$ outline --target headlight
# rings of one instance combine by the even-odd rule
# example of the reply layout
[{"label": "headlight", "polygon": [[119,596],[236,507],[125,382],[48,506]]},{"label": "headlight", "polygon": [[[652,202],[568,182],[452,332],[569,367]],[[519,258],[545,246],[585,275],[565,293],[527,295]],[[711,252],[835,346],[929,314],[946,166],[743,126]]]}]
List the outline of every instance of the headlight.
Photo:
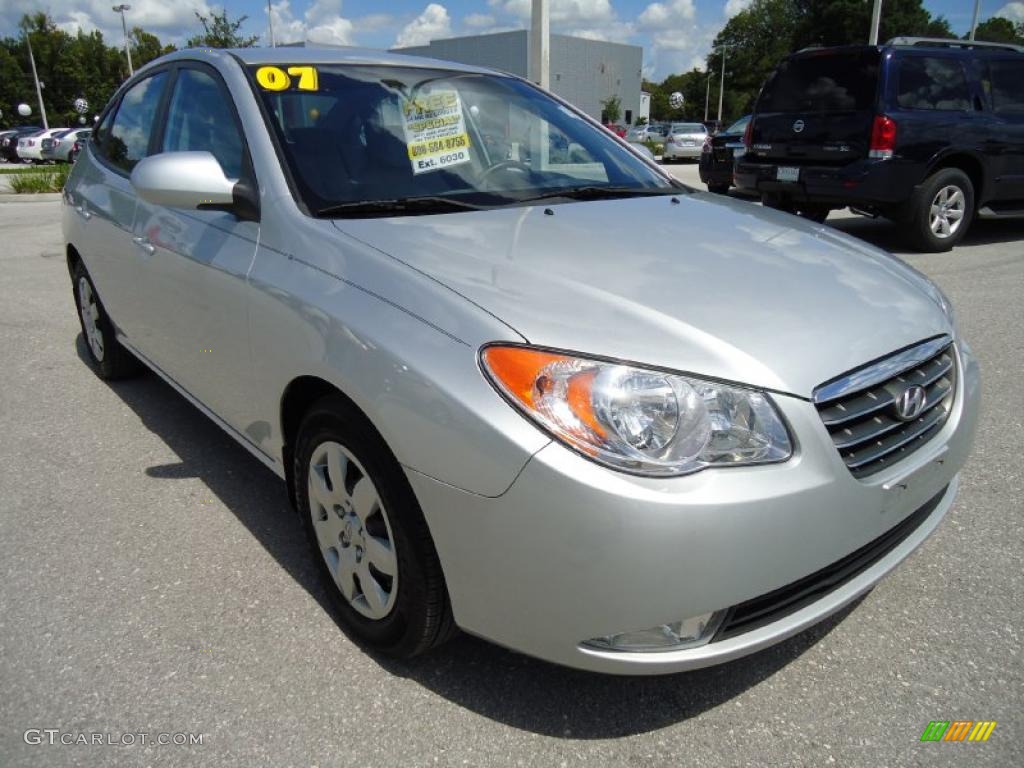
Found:
[{"label": "headlight", "polygon": [[613,468],[650,476],[670,476],[691,473],[710,466],[732,466],[778,462],[788,459],[793,451],[785,425],[766,393],[683,376],[518,346],[493,345],[481,350],[482,369],[515,406],[555,437],[594,460]]}]

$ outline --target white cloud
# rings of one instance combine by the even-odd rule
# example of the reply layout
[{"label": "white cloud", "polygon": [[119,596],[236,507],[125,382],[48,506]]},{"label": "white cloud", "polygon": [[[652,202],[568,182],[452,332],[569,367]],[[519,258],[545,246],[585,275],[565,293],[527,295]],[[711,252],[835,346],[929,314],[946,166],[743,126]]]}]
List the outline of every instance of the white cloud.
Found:
[{"label": "white cloud", "polygon": [[1016,1],[1008,3],[1001,8],[992,15],[1003,17],[1017,23],[1024,23],[1024,2]]},{"label": "white cloud", "polygon": [[724,9],[724,14],[726,18],[731,18],[743,11],[751,4],[752,0],[727,0]]},{"label": "white cloud", "polygon": [[[17,34],[17,24],[23,14],[46,10],[59,28],[69,33],[100,31],[108,44],[119,45],[122,39],[121,19],[119,14],[112,11],[112,2],[108,0],[63,0],[48,3],[37,0],[2,0],[3,11],[0,15],[0,34]],[[138,26],[168,42],[182,44],[187,37],[199,31],[199,23],[195,17],[195,11],[208,16],[211,6],[204,0],[132,0],[130,9],[124,14],[128,29]]]},{"label": "white cloud", "polygon": [[342,6],[341,0],[315,0],[300,18],[292,10],[290,0],[282,0],[271,4],[271,8],[275,37],[278,42],[288,43],[306,40],[314,44],[347,45],[354,44],[354,25],[352,21],[341,16]]},{"label": "white cloud", "polygon": [[[611,21],[617,17],[610,0],[550,0],[549,7],[550,20],[552,24],[592,24],[596,22]],[[499,11],[525,20],[530,18],[532,9],[532,0],[489,0],[489,5]]]},{"label": "white cloud", "polygon": [[395,47],[406,47],[428,44],[431,40],[452,36],[451,19],[445,6],[435,3],[430,3],[419,16],[404,27],[397,35]]},{"label": "white cloud", "polygon": [[666,3],[656,2],[648,5],[640,15],[638,19],[639,25],[643,28],[656,28],[668,25],[684,25],[692,22],[695,17],[695,9],[693,0],[672,0]]},{"label": "white cloud", "polygon": [[496,20],[494,16],[489,14],[472,13],[463,18],[463,23],[467,28],[474,29],[487,28],[492,27],[496,24]]}]

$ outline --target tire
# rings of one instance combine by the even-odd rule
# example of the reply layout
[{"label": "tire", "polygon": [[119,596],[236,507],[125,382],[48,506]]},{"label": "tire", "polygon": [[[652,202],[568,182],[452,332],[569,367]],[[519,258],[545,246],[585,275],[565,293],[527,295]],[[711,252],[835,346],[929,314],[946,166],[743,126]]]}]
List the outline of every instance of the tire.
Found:
[{"label": "tire", "polygon": [[102,379],[111,380],[126,378],[139,374],[142,370],[142,366],[136,358],[117,341],[114,327],[82,262],[78,260],[72,269],[73,291],[76,309],[89,358],[95,371]]},{"label": "tire", "polygon": [[802,217],[818,223],[824,223],[828,216],[831,210],[828,206],[820,205],[807,204],[797,207],[796,211],[798,215]]},{"label": "tire", "polygon": [[764,207],[792,214],[795,213],[795,208],[792,202],[788,199],[775,194],[763,194],[761,200]]},{"label": "tire", "polygon": [[305,416],[298,431],[292,475],[293,494],[324,589],[331,597],[340,625],[360,644],[394,658],[411,658],[442,644],[456,632],[440,562],[421,509],[399,463],[364,416],[339,395],[320,399]]},{"label": "tire", "polygon": [[[946,252],[960,242],[970,225],[974,214],[974,189],[970,178],[958,168],[945,168],[939,170],[927,179],[916,191],[909,202],[904,220],[907,225],[910,245],[923,252]],[[933,207],[937,207],[939,214],[933,217]],[[953,213],[958,213],[958,218],[954,218]],[[943,229],[949,229],[948,234],[944,233]],[[945,209],[942,200],[945,195]]]},{"label": "tire", "polygon": [[731,185],[727,184],[718,184],[708,183],[707,185],[708,191],[715,194],[719,194],[723,195],[727,194],[729,190]]}]

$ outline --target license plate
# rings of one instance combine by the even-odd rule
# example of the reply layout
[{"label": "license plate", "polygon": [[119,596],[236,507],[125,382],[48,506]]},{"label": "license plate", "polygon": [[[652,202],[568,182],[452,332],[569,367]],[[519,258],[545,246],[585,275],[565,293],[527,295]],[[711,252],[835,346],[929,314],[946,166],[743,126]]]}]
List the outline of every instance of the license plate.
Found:
[{"label": "license plate", "polygon": [[683,142],[684,146],[696,146],[696,142],[691,140],[686,140]]},{"label": "license plate", "polygon": [[780,181],[795,182],[799,179],[799,167],[778,167],[776,171],[776,180]]}]

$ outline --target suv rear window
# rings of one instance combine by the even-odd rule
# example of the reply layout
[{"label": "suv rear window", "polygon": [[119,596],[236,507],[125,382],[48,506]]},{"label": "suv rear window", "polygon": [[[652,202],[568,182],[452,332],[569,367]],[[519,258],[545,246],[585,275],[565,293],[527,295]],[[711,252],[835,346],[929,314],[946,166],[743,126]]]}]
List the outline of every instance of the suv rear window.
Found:
[{"label": "suv rear window", "polygon": [[966,110],[970,108],[970,93],[966,76],[960,61],[956,59],[926,56],[907,56],[900,60],[897,90],[897,100],[900,107],[911,109],[938,110]]},{"label": "suv rear window", "polygon": [[849,52],[807,55],[791,59],[781,64],[765,85],[757,106],[758,112],[836,112],[873,110],[878,79],[879,53],[875,50]]}]

